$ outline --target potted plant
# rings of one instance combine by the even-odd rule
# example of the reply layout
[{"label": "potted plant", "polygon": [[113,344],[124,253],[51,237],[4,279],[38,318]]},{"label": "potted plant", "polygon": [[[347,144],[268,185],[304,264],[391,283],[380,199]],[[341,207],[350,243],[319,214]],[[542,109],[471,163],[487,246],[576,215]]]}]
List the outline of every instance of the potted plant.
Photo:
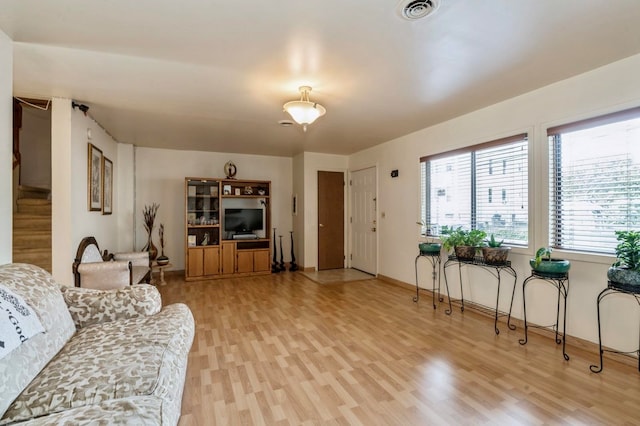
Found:
[{"label": "potted plant", "polygon": [[[420,255],[435,255],[439,254],[441,250],[442,244],[436,242],[428,241],[429,235],[427,234],[422,236],[427,237],[427,241],[423,242],[419,242],[418,246],[419,248]],[[426,226],[423,221],[419,221],[415,223],[422,227]]]},{"label": "potted plant", "polygon": [[503,246],[504,240],[497,241],[493,233],[490,238],[484,242],[486,245],[482,247],[483,256],[485,263],[492,265],[501,265],[506,263],[508,256],[510,252],[511,248],[506,246]]},{"label": "potted plant", "polygon": [[619,242],[616,248],[616,260],[608,270],[607,275],[609,281],[613,283],[634,286],[640,286],[640,231],[614,231]]},{"label": "potted plant", "polygon": [[530,259],[530,267],[536,272],[542,275],[550,276],[550,277],[566,275],[570,268],[570,261],[562,259],[554,259],[550,256],[553,250],[551,247],[540,247],[536,253],[535,258]]},{"label": "potted plant", "polygon": [[473,260],[477,251],[481,246],[487,234],[483,231],[475,229],[467,231],[459,227],[455,229],[443,227],[441,234],[443,245],[447,250],[453,248],[457,258],[461,260]]}]

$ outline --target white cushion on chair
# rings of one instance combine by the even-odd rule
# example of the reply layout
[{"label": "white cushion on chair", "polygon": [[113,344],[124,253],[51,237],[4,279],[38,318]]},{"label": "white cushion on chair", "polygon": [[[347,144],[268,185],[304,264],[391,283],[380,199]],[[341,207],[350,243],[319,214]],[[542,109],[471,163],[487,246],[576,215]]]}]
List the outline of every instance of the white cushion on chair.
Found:
[{"label": "white cushion on chair", "polygon": [[102,262],[103,260],[101,255],[97,246],[93,244],[89,244],[85,249],[82,255],[81,263],[87,263]]}]

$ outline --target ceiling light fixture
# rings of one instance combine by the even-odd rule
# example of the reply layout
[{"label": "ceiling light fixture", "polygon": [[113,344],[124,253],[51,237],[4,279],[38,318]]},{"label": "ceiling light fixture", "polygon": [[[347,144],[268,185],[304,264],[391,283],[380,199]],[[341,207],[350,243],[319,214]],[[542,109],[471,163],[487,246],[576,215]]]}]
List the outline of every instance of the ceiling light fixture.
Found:
[{"label": "ceiling light fixture", "polygon": [[309,92],[313,89],[309,86],[302,86],[298,88],[302,96],[299,101],[291,101],[284,104],[283,107],[284,111],[290,114],[293,119],[299,124],[303,126],[303,129],[306,133],[307,125],[312,124],[317,118],[322,116],[326,113],[326,109],[321,104],[309,101]]}]

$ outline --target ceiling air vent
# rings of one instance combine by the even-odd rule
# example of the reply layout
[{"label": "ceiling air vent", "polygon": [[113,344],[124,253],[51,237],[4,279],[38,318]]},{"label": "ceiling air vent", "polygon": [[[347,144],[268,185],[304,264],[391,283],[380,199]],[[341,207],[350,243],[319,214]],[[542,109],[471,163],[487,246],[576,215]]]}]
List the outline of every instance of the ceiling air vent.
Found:
[{"label": "ceiling air vent", "polygon": [[398,10],[401,17],[407,20],[412,21],[420,19],[432,14],[438,9],[441,0],[404,0],[399,3]]}]

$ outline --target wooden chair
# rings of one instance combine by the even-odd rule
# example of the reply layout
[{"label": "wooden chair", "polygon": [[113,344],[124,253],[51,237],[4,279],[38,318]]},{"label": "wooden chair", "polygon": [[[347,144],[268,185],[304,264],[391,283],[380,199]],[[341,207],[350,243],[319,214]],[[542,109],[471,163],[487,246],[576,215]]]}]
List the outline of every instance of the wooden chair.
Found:
[{"label": "wooden chair", "polygon": [[79,245],[73,265],[74,283],[76,287],[100,289],[109,289],[120,288],[142,282],[150,283],[151,267],[148,252],[109,253],[106,249],[102,255],[95,237],[91,236],[82,239]]}]

